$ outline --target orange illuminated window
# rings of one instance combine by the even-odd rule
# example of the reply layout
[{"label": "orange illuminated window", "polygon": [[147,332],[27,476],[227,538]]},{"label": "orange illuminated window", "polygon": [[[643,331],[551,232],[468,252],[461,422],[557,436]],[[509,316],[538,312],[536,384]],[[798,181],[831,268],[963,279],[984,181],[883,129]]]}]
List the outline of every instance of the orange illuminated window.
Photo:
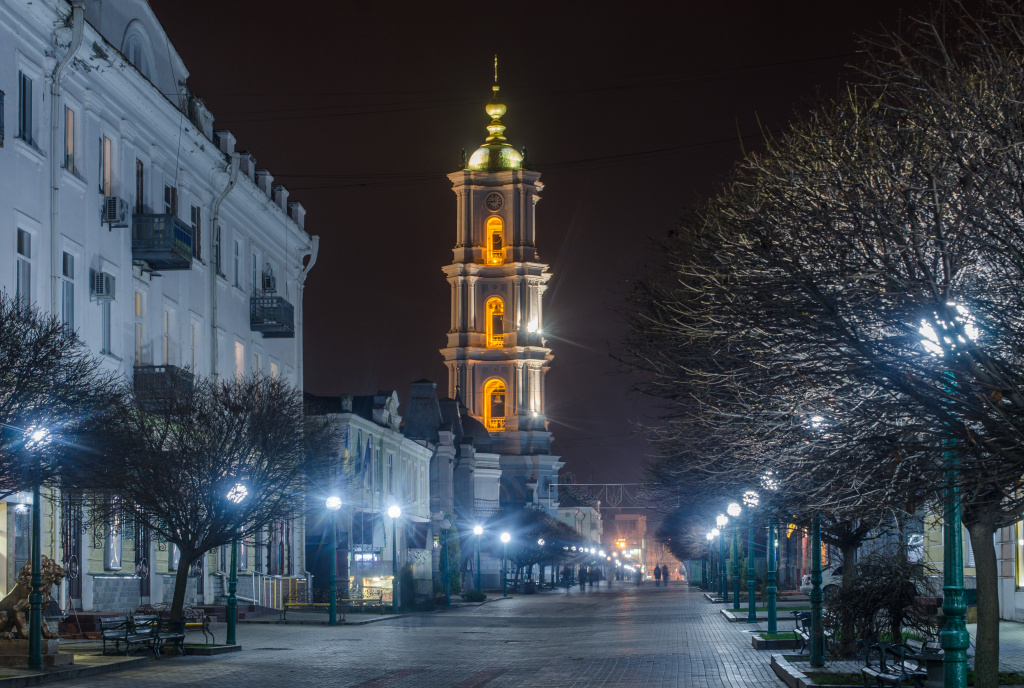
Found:
[{"label": "orange illuminated window", "polygon": [[487,382],[484,389],[485,403],[485,426],[490,431],[505,431],[505,383],[498,379],[492,379]]},{"label": "orange illuminated window", "polygon": [[502,264],[504,260],[503,231],[503,224],[501,218],[496,216],[492,216],[487,219],[485,234],[486,236],[486,262],[489,264]]},{"label": "orange illuminated window", "polygon": [[486,303],[487,331],[487,348],[500,348],[504,346],[503,318],[503,303],[501,299],[497,297],[492,297]]}]

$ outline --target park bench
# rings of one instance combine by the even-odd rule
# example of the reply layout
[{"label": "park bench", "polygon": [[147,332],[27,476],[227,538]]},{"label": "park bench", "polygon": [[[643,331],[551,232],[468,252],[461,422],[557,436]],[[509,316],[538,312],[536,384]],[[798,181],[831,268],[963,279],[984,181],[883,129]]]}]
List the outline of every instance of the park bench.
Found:
[{"label": "park bench", "polygon": [[[210,625],[210,620],[205,611],[190,604],[183,605],[181,620],[183,624],[174,626],[182,633],[201,632],[204,636],[204,641],[215,644],[215,637]],[[160,603],[156,604],[145,604],[138,607],[134,613],[136,615],[157,615],[163,620],[169,620],[169,607],[165,604]]]},{"label": "park bench", "polygon": [[[794,633],[798,652],[802,653],[806,650],[810,654],[812,627],[812,614],[808,611],[795,610],[790,612],[794,618]],[[837,629],[835,623],[824,616],[822,620],[823,650],[826,654],[834,654],[834,647],[837,634]]]},{"label": "park bench", "polygon": [[[906,663],[906,656],[907,648],[903,645],[895,645],[887,643],[871,643],[862,639],[857,646],[864,648],[865,666],[860,669],[865,688],[884,688],[890,686],[901,688],[905,685],[918,685],[924,676],[915,673],[914,669],[908,670]],[[877,663],[872,660],[877,657]]]},{"label": "park bench", "polygon": [[[151,617],[144,616],[137,620],[133,619],[126,615],[111,617],[100,617],[101,636],[103,643],[102,654],[120,654],[123,649],[125,655],[129,656],[138,648],[151,649],[157,636],[157,628],[158,622]],[[112,651],[108,651],[108,646],[112,646]]]},{"label": "park bench", "polygon": [[915,678],[932,682],[940,682],[943,671],[943,660],[944,652],[940,643],[932,641],[924,641],[913,639],[906,639],[903,644],[906,649],[906,660],[913,663],[909,670]]}]

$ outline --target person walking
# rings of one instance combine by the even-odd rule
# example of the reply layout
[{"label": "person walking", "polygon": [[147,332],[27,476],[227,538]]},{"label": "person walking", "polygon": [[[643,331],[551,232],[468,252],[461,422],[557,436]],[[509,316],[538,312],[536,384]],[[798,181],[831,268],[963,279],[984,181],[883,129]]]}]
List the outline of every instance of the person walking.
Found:
[{"label": "person walking", "polygon": [[587,576],[586,568],[582,565],[580,565],[579,572],[578,580],[579,586],[581,591],[584,591],[586,586]]},{"label": "person walking", "polygon": [[662,576],[664,580],[666,587],[668,586],[669,578],[669,569],[666,563],[662,567]]},{"label": "person walking", "polygon": [[661,566],[657,564],[654,568],[654,575],[656,583],[656,587],[659,587],[662,576]]}]

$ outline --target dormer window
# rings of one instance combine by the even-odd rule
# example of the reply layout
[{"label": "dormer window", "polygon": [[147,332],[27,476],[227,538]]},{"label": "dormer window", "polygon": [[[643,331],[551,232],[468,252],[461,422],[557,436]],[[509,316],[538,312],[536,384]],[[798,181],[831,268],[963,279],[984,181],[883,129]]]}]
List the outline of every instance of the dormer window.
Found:
[{"label": "dormer window", "polygon": [[121,53],[145,78],[152,80],[151,71],[153,66],[150,52],[148,39],[142,26],[138,21],[134,21],[127,29]]}]

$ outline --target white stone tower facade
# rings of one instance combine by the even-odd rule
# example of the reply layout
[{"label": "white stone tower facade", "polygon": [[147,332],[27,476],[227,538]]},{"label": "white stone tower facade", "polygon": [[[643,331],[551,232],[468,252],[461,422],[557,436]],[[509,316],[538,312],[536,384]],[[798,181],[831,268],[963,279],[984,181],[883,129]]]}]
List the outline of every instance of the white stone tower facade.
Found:
[{"label": "white stone tower facade", "polygon": [[536,246],[535,207],[543,187],[539,173],[525,168],[523,156],[507,142],[501,118],[507,109],[499,100],[497,83],[485,111],[491,118],[487,139],[458,172],[448,175],[457,198],[457,231],[452,263],[443,269],[451,286],[451,318],[446,347],[441,351],[449,372],[449,396],[460,399],[489,432],[501,466],[501,505],[506,508],[529,504],[551,508],[557,507],[557,470],[564,464],[551,454],[552,434],[548,431],[545,401],[545,376],[553,356],[544,339],[542,297],[551,276],[545,263],[540,262]]}]

